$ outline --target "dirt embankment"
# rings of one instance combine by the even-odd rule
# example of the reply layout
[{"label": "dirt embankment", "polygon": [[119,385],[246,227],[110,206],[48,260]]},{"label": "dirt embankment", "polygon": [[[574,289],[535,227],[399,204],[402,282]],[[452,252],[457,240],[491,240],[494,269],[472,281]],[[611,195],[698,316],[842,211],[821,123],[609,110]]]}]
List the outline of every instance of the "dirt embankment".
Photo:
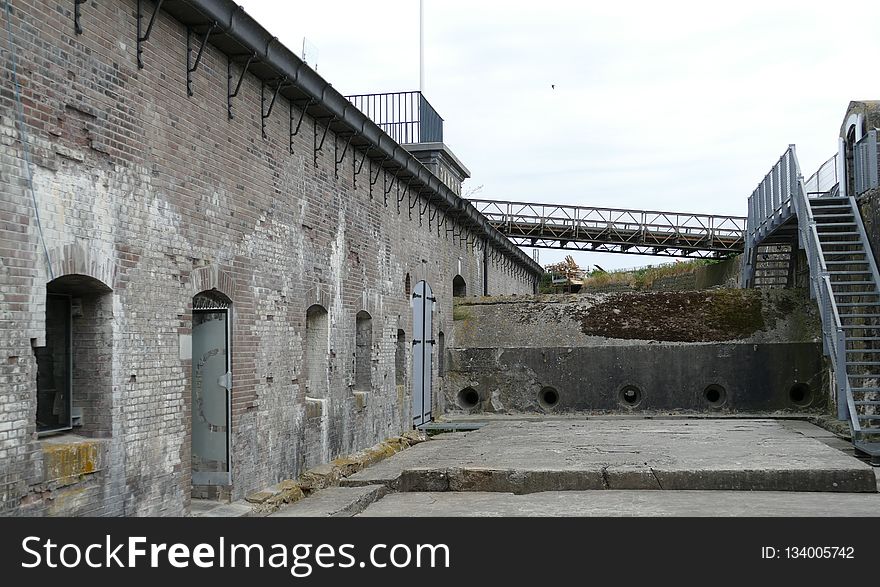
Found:
[{"label": "dirt embankment", "polygon": [[766,327],[765,317],[762,311],[762,298],[758,290],[717,290],[711,291],[676,292],[636,292],[621,294],[608,294],[598,303],[589,307],[572,307],[577,313],[584,335],[624,339],[640,339],[681,342],[702,342],[732,340],[746,338]]}]

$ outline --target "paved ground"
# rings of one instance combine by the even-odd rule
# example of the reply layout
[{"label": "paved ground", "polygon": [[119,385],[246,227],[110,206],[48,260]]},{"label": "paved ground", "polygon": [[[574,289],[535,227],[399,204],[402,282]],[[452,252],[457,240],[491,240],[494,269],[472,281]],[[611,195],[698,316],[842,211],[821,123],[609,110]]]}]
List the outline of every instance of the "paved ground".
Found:
[{"label": "paved ground", "polygon": [[374,517],[517,517],[572,517],[681,516],[714,517],[749,516],[767,517],[880,516],[880,493],[827,493],[720,491],[567,491],[534,493],[526,495],[476,492],[412,493],[394,493],[367,507],[361,516]]},{"label": "paved ground", "polygon": [[880,468],[872,468],[854,457],[851,444],[828,431],[801,420],[784,419],[590,418],[539,419],[493,418],[477,431],[441,434],[341,481],[344,486],[328,488],[271,515],[288,517],[329,516],[683,516],[880,516]]},{"label": "paved ground", "polygon": [[474,491],[525,494],[539,491],[617,489],[812,491],[831,492],[876,492],[876,481],[872,467],[829,445],[839,441],[833,435],[807,423],[764,420],[697,419],[691,420],[647,420],[592,419],[584,420],[522,421],[494,421],[474,432],[442,434],[343,480],[345,486],[382,484],[399,491]]}]

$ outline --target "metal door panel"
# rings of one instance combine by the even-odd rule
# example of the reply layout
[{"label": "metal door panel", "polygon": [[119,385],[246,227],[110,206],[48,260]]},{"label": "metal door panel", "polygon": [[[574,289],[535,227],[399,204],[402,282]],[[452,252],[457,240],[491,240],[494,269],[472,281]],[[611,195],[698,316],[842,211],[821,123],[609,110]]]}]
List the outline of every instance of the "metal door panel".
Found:
[{"label": "metal door panel", "polygon": [[425,281],[421,281],[416,284],[413,294],[413,373],[412,383],[413,403],[413,425],[418,427],[432,420],[432,363],[434,341],[432,337],[432,322],[435,299],[429,285]]},{"label": "metal door panel", "polygon": [[192,484],[197,485],[229,485],[229,447],[228,436],[230,376],[228,354],[228,310],[193,311],[192,364],[193,371],[192,390]]}]

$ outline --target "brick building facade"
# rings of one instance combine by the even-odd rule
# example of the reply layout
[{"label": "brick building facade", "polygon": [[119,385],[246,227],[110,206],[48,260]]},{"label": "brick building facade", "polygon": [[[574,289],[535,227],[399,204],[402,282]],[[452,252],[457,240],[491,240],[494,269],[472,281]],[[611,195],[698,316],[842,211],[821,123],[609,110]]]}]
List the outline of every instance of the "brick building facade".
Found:
[{"label": "brick building facade", "polygon": [[[229,73],[235,83],[243,66],[217,45],[226,33],[215,31],[196,60],[205,31],[187,27],[178,17],[198,3],[165,2],[145,42],[138,43],[138,1],[120,0],[79,4],[46,0],[11,0],[0,13],[5,39],[0,45],[3,81],[0,92],[0,515],[180,515],[188,513],[193,483],[193,420],[205,417],[203,405],[193,405],[193,373],[206,359],[193,341],[193,331],[224,311],[227,318],[230,398],[229,430],[217,425],[212,432],[228,434],[230,483],[195,488],[205,494],[235,498],[411,427],[411,290],[420,279],[429,282],[436,298],[433,333],[450,345],[453,281],[459,275],[471,295],[533,293],[540,268],[489,230],[467,219],[466,204],[444,205],[434,185],[405,177],[379,146],[345,132],[344,121],[321,117],[321,96],[304,103],[280,95],[271,109],[266,65],[245,73],[234,101],[234,118],[228,117]],[[155,5],[142,1],[141,37]],[[138,68],[138,44],[144,67]]]}]

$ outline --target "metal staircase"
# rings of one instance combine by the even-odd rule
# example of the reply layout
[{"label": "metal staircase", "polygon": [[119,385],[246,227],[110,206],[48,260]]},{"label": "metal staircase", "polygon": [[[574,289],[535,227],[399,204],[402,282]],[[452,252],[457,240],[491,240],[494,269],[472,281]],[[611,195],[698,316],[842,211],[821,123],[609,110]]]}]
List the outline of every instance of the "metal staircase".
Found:
[{"label": "metal staircase", "polygon": [[835,174],[833,182],[819,180],[836,162],[833,157],[805,183],[800,172],[794,146],[790,145],[788,149],[750,197],[743,274],[743,286],[779,286],[781,282],[781,266],[784,262],[778,252],[787,244],[790,252],[787,262],[791,264],[795,243],[804,249],[809,267],[811,296],[815,298],[820,311],[823,333],[823,346],[833,368],[839,418],[850,422],[854,448],[870,457],[872,464],[880,466],[880,276],[854,197],[840,195]]},{"label": "metal staircase", "polygon": [[838,393],[845,391],[845,402],[839,402],[840,415],[849,417],[854,443],[857,449],[871,456],[873,464],[880,465],[880,367],[880,278],[854,197],[814,197],[807,200],[807,238],[813,239],[820,256],[818,266],[825,282],[818,285],[831,290],[827,297],[833,310],[829,325],[823,319],[823,330],[828,331],[832,326],[837,347],[835,370],[837,374]]}]

